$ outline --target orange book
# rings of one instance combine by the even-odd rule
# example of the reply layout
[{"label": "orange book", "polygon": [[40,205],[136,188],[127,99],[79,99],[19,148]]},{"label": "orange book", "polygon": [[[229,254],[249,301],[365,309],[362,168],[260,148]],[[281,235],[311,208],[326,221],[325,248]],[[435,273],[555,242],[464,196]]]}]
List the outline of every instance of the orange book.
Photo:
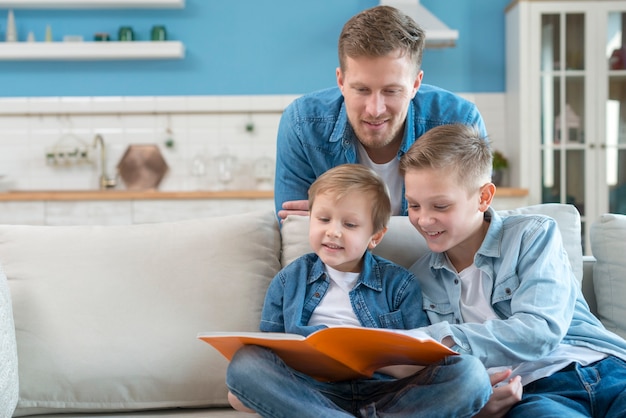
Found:
[{"label": "orange book", "polygon": [[213,346],[230,361],[238,349],[247,344],[270,348],[292,368],[323,381],[337,381],[371,377],[376,370],[384,367],[398,365],[427,365],[438,361],[447,356],[459,354],[429,337],[414,337],[415,331],[354,327],[331,327],[319,330],[306,337],[297,334],[256,332],[219,332],[199,333],[198,338]]}]

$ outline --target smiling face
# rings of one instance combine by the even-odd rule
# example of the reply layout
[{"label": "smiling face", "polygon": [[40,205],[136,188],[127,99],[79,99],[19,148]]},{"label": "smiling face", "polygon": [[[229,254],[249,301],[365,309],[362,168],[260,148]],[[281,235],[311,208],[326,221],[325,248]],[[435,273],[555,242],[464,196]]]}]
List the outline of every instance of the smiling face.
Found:
[{"label": "smiling face", "polygon": [[419,71],[416,76],[415,64],[408,55],[396,52],[384,56],[374,57],[365,56],[345,58],[345,69],[337,68],[337,82],[343,94],[349,121],[356,135],[373,161],[380,164],[390,161],[396,154],[402,140],[409,103],[416,93],[420,85],[423,73]]},{"label": "smiling face", "polygon": [[372,198],[371,194],[350,192],[337,200],[334,193],[326,192],[317,195],[310,214],[309,237],[310,246],[326,265],[343,272],[361,272],[363,254],[368,248],[372,248],[379,243],[385,231],[374,232],[373,228],[372,213]]},{"label": "smiling face", "polygon": [[408,202],[408,214],[411,224],[422,234],[431,250],[439,253],[446,252],[452,263],[459,272],[474,262],[473,258],[482,243],[488,227],[483,215],[489,206],[495,189],[491,183],[486,184],[478,189],[471,191],[461,184],[456,173],[451,173],[449,169],[414,168],[406,171],[405,176],[406,197]]}]

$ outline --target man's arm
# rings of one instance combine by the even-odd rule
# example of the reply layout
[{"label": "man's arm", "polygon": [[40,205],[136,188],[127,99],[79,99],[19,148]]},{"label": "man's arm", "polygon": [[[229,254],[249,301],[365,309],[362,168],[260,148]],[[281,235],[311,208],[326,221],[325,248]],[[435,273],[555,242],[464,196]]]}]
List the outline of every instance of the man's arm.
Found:
[{"label": "man's arm", "polygon": [[278,130],[277,138],[276,161],[274,192],[275,208],[277,215],[284,220],[288,214],[308,215],[308,189],[316,177],[307,157],[302,143],[297,133],[299,129],[295,118],[294,103],[286,108],[281,118]]},{"label": "man's arm", "polygon": [[308,216],[309,214],[309,207],[308,200],[297,200],[293,201],[287,201],[282,203],[282,209],[277,212],[278,217],[283,221],[287,218],[286,217],[291,215]]}]

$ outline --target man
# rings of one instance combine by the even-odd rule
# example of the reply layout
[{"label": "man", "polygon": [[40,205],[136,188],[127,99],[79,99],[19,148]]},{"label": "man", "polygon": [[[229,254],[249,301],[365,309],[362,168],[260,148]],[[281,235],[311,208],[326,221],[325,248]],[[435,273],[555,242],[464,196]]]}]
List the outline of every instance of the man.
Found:
[{"label": "man", "polygon": [[458,123],[477,126],[482,133],[486,135],[483,119],[475,105],[447,91],[422,83],[423,74],[421,64],[425,39],[424,32],[411,18],[394,8],[387,6],[378,6],[364,11],[351,18],[344,26],[339,39],[339,66],[336,70],[337,87],[308,94],[294,101],[283,113],[278,131],[276,164],[275,201],[277,215],[282,219],[291,214],[308,215],[307,191],[316,178],[332,167],[346,163],[360,163],[371,168],[381,176],[390,189],[393,215],[406,215],[403,180],[398,172],[399,159],[420,136],[430,129],[440,125]]}]

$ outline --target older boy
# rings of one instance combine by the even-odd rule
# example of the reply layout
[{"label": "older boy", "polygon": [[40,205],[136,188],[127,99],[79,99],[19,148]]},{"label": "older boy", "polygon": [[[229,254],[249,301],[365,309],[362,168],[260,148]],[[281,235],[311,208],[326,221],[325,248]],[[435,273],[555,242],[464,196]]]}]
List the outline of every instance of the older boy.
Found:
[{"label": "older boy", "polygon": [[432,129],[420,138],[402,158],[401,169],[405,180],[410,222],[423,236],[432,252],[419,260],[410,268],[422,285],[424,307],[432,325],[423,329],[432,337],[459,352],[476,356],[489,368],[513,367],[513,375],[520,376],[524,389],[522,400],[514,405],[507,417],[623,417],[626,407],[626,342],[606,329],[590,311],[574,278],[556,222],[549,217],[537,215],[500,216],[490,206],[496,188],[490,181],[492,156],[489,144],[476,129],[461,125],[449,125]]},{"label": "older boy", "polygon": [[[310,216],[309,241],[314,253],[304,255],[287,266],[273,279],[267,291],[261,322],[261,331],[286,332],[307,335],[321,328],[341,325],[399,329],[420,327],[429,324],[419,304],[421,293],[416,278],[405,269],[369,252],[383,239],[391,211],[387,189],[382,179],[371,170],[361,165],[351,164],[333,168],[318,178],[309,190]],[[411,368],[408,373],[390,375],[390,370],[381,370],[371,379],[334,382],[321,382],[290,368],[272,351],[256,346],[246,346],[237,352],[229,365],[227,377],[231,403],[236,409],[257,412],[266,417],[367,417],[382,416],[407,417],[472,417],[487,401],[491,393],[489,378],[481,363],[470,356],[451,356],[436,364],[423,368]]]}]

